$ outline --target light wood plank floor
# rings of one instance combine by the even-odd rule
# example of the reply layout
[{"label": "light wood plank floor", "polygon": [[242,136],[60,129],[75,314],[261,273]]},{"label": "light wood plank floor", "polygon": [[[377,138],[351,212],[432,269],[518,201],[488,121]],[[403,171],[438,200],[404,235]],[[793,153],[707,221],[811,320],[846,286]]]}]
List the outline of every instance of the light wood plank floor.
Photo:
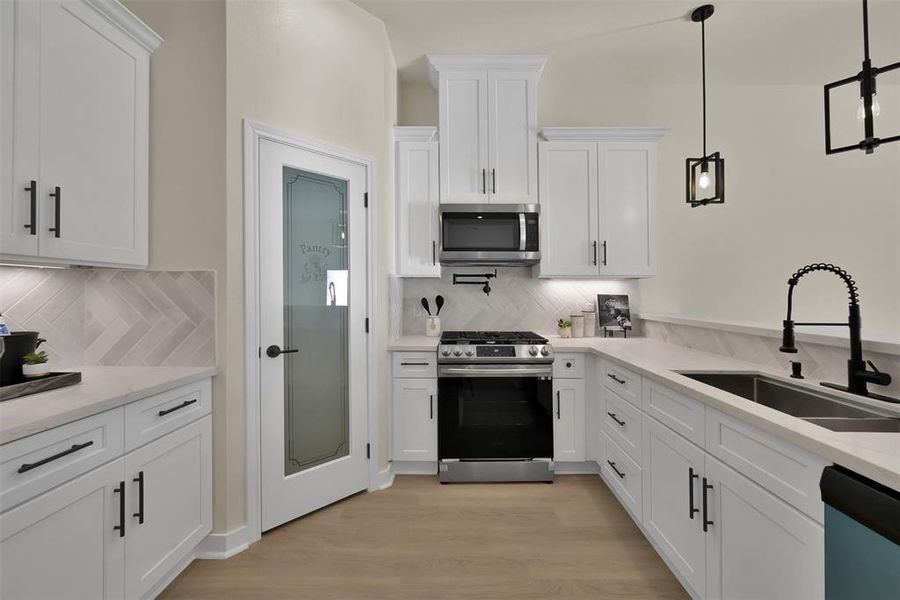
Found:
[{"label": "light wood plank floor", "polygon": [[392,488],[378,493],[363,493],[275,529],[244,552],[224,561],[196,560],[161,596],[167,599],[198,598],[414,599],[427,600],[450,598],[490,599],[687,598],[685,592],[598,476],[560,476],[554,484],[439,484],[434,477],[398,476]]}]

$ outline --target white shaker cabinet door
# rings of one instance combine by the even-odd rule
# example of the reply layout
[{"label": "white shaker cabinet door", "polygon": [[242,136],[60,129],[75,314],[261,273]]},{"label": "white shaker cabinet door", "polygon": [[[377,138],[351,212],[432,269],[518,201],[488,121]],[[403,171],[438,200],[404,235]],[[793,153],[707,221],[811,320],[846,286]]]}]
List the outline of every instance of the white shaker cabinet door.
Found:
[{"label": "white shaker cabinet door", "polygon": [[405,277],[441,277],[441,268],[438,258],[440,239],[439,223],[438,142],[398,142],[396,146],[397,156],[397,230],[398,275]]},{"label": "white shaker cabinet door", "polygon": [[512,70],[491,70],[488,74],[489,171],[487,175],[487,185],[491,203],[538,203],[536,108],[538,73],[534,71]]},{"label": "white shaker cabinet door", "polygon": [[191,553],[212,528],[212,480],[211,415],[196,421],[128,454],[125,459],[128,495],[126,551],[125,564],[127,598],[143,598],[163,577]]},{"label": "white shaker cabinet door", "polygon": [[126,538],[115,528],[124,524],[126,536],[130,533],[126,514],[120,510],[120,499],[125,492],[124,459],[117,459],[0,515],[0,596],[5,600],[59,599],[74,600],[121,599],[124,595],[124,559]]},{"label": "white shaker cabinet door", "polygon": [[41,256],[74,262],[146,266],[148,258],[148,119],[149,51],[83,0],[49,0],[39,3],[41,9],[39,34],[40,71],[39,130],[40,148],[39,231]]},{"label": "white shaker cabinet door", "polygon": [[585,382],[581,379],[558,379],[554,379],[553,415],[554,461],[565,462],[577,462],[584,461],[586,456],[585,439]]},{"label": "white shaker cabinet door", "polygon": [[599,191],[601,220],[599,268],[601,275],[616,276],[649,276],[655,274],[655,243],[654,236],[656,168],[656,144],[649,142],[601,142],[599,146]]},{"label": "white shaker cabinet door", "polygon": [[707,597],[712,599],[731,598],[764,598],[774,600],[816,599],[824,597],[824,531],[821,525],[711,456],[706,456],[706,475],[712,487],[707,491],[708,517],[712,522],[707,538]]},{"label": "white shaker cabinet door", "polygon": [[437,384],[435,379],[404,379],[394,379],[393,404],[393,432],[392,459],[400,461],[437,461]]},{"label": "white shaker cabinet door", "polygon": [[705,597],[706,567],[706,535],[703,530],[702,493],[704,458],[703,451],[652,418],[644,417],[643,422],[643,488],[642,492],[643,512],[643,524],[646,531],[674,567],[700,597]]},{"label": "white shaker cabinet door", "polygon": [[489,202],[488,187],[488,75],[486,70],[455,70],[440,74],[439,87],[440,201],[444,203],[485,203]]},{"label": "white shaker cabinet door", "polygon": [[540,146],[541,250],[542,256],[538,271],[541,277],[564,276],[597,276],[599,256],[597,197],[598,192],[597,163],[597,144],[593,142],[542,142]]}]

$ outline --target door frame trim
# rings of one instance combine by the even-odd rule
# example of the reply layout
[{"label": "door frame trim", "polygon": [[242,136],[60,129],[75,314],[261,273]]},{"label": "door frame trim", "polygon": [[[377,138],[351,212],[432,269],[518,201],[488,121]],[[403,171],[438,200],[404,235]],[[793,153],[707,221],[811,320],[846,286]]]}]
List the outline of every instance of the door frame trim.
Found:
[{"label": "door frame trim", "polygon": [[[244,303],[245,429],[245,507],[248,532],[246,542],[251,544],[261,538],[261,490],[260,467],[261,454],[260,427],[260,387],[259,350],[261,346],[259,327],[259,185],[258,166],[260,141],[267,140],[365,167],[369,207],[375,201],[375,160],[371,156],[328,144],[314,139],[301,137],[244,117],[243,122],[243,157],[244,279]],[[377,412],[373,369],[375,354],[375,336],[371,330],[366,340],[368,366],[366,387],[367,431],[372,457],[368,465],[368,490],[379,489]],[[367,212],[366,301],[366,315],[371,319],[373,302],[377,297],[374,251],[377,247],[374,220],[371,212]]]}]

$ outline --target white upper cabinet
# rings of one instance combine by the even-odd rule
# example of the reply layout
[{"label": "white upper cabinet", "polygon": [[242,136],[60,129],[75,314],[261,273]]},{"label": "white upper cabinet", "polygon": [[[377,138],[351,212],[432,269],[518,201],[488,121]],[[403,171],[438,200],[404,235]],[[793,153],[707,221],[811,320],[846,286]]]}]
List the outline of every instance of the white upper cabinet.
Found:
[{"label": "white upper cabinet", "polygon": [[432,127],[395,127],[396,171],[397,257],[397,274],[402,277],[441,277],[441,269],[438,257],[440,238],[438,209],[439,205],[438,145],[436,129]]},{"label": "white upper cabinet", "polygon": [[540,203],[542,207],[542,259],[534,272],[541,277],[646,277],[655,275],[655,221],[656,143],[666,133],[664,129],[580,128],[544,128],[543,133],[547,141],[539,143]]},{"label": "white upper cabinet", "polygon": [[[12,57],[2,62],[3,100],[2,109],[3,153],[12,155],[11,176],[1,194],[3,258],[16,261],[95,265],[147,266],[148,256],[148,170],[149,56],[162,40],[118,3],[77,0],[26,2],[2,3],[3,44],[12,46]],[[7,103],[10,93],[16,102]]]},{"label": "white upper cabinet", "polygon": [[439,92],[440,170],[440,201],[446,203],[537,203],[537,84],[546,60],[545,56],[467,55],[428,55],[433,84]]}]

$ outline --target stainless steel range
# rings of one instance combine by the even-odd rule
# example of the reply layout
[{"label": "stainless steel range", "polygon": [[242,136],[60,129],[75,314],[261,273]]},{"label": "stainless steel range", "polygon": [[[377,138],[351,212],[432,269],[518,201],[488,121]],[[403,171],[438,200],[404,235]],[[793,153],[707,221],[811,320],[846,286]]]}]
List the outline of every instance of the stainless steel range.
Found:
[{"label": "stainless steel range", "polygon": [[553,481],[553,417],[552,376],[553,350],[546,339],[532,332],[447,331],[442,335],[438,351],[438,440],[439,478],[441,482],[509,481]]}]

